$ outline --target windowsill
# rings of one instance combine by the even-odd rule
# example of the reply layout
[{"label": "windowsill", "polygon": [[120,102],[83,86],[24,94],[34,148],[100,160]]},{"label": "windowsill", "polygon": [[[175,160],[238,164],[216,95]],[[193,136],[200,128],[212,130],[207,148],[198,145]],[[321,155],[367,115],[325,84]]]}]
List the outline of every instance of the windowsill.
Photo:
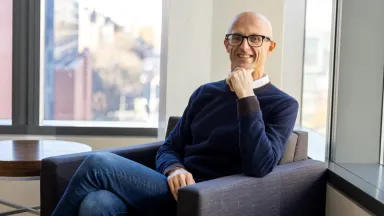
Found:
[{"label": "windowsill", "polygon": [[383,166],[378,164],[359,164],[345,163],[337,164],[332,162],[328,162],[328,179],[329,183],[342,192],[348,196],[353,200],[358,203],[362,206],[376,215],[381,215],[384,211],[384,178],[382,174]]},{"label": "windowsill", "polygon": [[[380,190],[384,192],[384,179],[383,172],[382,174],[384,168],[382,165],[378,164],[366,164],[346,163],[339,163],[338,165],[351,172],[365,181],[374,186]],[[384,202],[384,196],[381,200]]]},{"label": "windowsill", "polygon": [[50,126],[24,126],[26,125],[16,126],[17,125],[8,126],[0,125],[0,134],[6,134],[29,135],[34,135],[65,136],[113,136],[136,137],[148,137],[152,138],[158,136],[158,128],[132,128],[110,127],[86,127],[62,126],[58,127]]},{"label": "windowsill", "polygon": [[339,163],[329,162],[326,156],[326,137],[316,131],[303,127],[300,125],[296,125],[294,129],[308,132],[308,155],[311,159],[328,162],[328,182],[337,189],[345,194],[375,215],[382,215],[384,211],[384,165],[376,164]]},{"label": "windowsill", "polygon": [[87,121],[73,120],[45,120],[42,122],[42,126],[45,126],[50,127],[48,126],[57,127],[91,127],[110,128],[157,128],[158,126],[158,122],[156,121],[97,121],[91,120]]}]

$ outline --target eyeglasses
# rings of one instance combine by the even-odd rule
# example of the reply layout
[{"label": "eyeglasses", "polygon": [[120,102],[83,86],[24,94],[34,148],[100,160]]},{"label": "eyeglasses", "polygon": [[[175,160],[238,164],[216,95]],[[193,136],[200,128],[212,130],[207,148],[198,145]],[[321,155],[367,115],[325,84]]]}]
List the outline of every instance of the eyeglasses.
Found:
[{"label": "eyeglasses", "polygon": [[263,35],[253,35],[245,36],[238,34],[226,34],[225,38],[231,46],[240,46],[245,38],[247,39],[249,46],[254,47],[258,47],[262,46],[264,40],[272,41],[271,40],[271,38]]}]

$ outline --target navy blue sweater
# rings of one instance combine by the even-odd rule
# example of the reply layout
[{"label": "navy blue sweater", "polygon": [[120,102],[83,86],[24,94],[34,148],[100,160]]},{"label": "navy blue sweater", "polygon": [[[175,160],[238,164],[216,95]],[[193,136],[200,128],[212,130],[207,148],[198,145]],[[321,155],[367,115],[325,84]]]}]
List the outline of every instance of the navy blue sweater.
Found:
[{"label": "navy blue sweater", "polygon": [[280,160],[295,123],[298,111],[298,102],[293,98],[270,83],[254,90],[256,96],[247,97],[239,100],[235,93],[231,92],[225,80],[201,85],[192,95],[180,120],[158,151],[156,158],[156,169],[163,174],[176,167],[182,167],[189,171],[197,182],[240,173],[255,177],[261,177],[270,173]]}]

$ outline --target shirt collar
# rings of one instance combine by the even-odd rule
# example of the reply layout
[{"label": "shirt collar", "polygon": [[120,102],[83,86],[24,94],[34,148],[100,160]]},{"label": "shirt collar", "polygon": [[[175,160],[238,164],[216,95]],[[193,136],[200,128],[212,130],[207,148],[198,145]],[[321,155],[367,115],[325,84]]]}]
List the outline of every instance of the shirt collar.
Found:
[{"label": "shirt collar", "polygon": [[253,87],[254,89],[259,88],[269,83],[270,82],[269,77],[267,74],[264,74],[264,76],[262,78],[258,79],[253,82]]}]

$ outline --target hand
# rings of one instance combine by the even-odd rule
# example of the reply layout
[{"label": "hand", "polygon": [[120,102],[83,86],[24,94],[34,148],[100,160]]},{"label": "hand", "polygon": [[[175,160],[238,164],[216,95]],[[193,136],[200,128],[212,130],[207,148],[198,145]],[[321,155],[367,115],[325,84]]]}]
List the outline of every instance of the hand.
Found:
[{"label": "hand", "polygon": [[178,194],[178,190],[182,187],[193,184],[195,184],[195,182],[191,173],[182,168],[178,168],[170,172],[167,178],[168,182],[168,184],[175,199],[177,201]]},{"label": "hand", "polygon": [[232,72],[230,73],[226,79],[226,81],[230,88],[232,92],[235,92],[239,99],[246,97],[252,96],[254,95],[253,88],[253,80],[252,73],[255,69],[249,69],[249,70],[242,68],[237,68]]}]

